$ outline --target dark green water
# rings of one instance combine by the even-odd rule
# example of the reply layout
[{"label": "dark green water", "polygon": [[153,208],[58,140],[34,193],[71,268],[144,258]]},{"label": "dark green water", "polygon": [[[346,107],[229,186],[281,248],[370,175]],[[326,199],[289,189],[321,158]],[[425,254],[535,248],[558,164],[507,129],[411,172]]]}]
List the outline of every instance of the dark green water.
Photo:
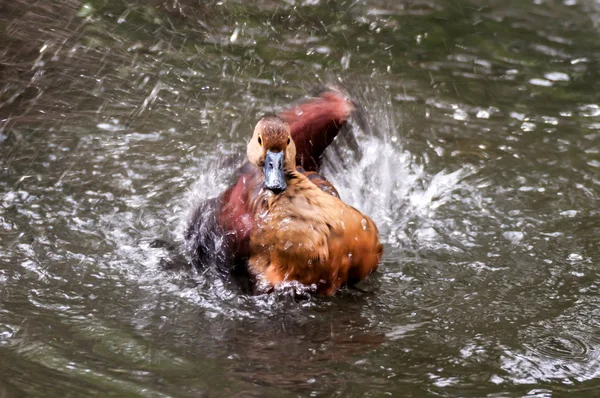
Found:
[{"label": "dark green water", "polygon": [[[600,367],[600,6],[592,0],[478,1],[190,1],[64,1],[2,0],[0,12],[0,396],[273,396],[394,396],[503,397],[598,396]],[[178,241],[193,203],[223,190],[235,166],[226,158],[242,152],[257,118],[302,98],[319,85],[333,83],[344,86],[367,113],[366,126],[355,120],[351,131],[363,152],[358,160],[343,141],[329,155],[325,173],[336,184],[343,198],[372,216],[380,228],[385,246],[384,264],[357,292],[296,302],[281,293],[262,298],[241,296],[211,277],[164,271],[159,264],[165,252],[147,246],[156,236]]]}]

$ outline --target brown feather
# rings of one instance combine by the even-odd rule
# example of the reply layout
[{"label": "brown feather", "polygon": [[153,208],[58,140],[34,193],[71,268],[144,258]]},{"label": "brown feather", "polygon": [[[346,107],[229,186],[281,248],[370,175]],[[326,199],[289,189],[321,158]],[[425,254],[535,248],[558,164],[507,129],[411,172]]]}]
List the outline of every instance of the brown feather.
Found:
[{"label": "brown feather", "polygon": [[343,125],[345,125],[354,110],[354,106],[352,102],[344,97],[340,91],[328,90],[314,97],[278,114],[290,125],[291,136],[296,145],[297,150],[296,159],[297,164],[309,171],[318,171],[323,153],[327,147],[331,144]]},{"label": "brown feather", "polygon": [[289,182],[287,190],[277,196],[264,190],[254,201],[257,226],[250,238],[250,256],[249,261],[250,271],[259,277],[263,277],[268,287],[276,286],[283,282],[295,280],[306,285],[316,285],[318,294],[333,295],[341,286],[361,280],[376,269],[382,254],[382,248],[378,238],[378,231],[374,223],[360,212],[337,198],[322,191],[301,174],[295,173],[295,178]]},{"label": "brown feather", "polygon": [[[240,168],[236,183],[224,192],[219,198],[199,207],[189,228],[187,239],[192,241],[192,259],[198,267],[214,257],[210,254],[221,249],[224,255],[215,257],[222,263],[216,263],[225,275],[228,268],[233,277],[238,265],[242,262],[255,290],[266,291],[286,281],[297,281],[305,285],[315,285],[318,293],[332,296],[342,285],[357,283],[376,269],[382,255],[382,246],[379,241],[377,228],[373,222],[357,210],[341,201],[334,186],[317,172],[322,153],[335,137],[352,112],[353,106],[337,92],[329,91],[282,113],[282,118],[274,117],[263,118],[257,125],[247,147],[248,161]],[[263,169],[267,150],[279,152],[284,150],[284,166],[287,189],[277,194],[264,188]],[[219,241],[224,241],[223,247],[217,246]]]}]

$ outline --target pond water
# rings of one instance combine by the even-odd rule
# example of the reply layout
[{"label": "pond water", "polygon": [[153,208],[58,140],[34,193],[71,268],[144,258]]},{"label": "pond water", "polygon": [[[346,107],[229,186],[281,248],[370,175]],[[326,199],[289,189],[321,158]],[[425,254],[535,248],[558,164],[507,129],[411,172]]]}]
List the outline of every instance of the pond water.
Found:
[{"label": "pond water", "polygon": [[[353,1],[348,0],[224,1],[17,0],[0,2],[0,396],[330,396],[598,396],[600,379],[600,4],[591,0],[483,1],[479,0]],[[370,215],[379,226],[385,254],[382,267],[356,290],[345,291],[335,297],[294,300],[282,293],[248,298],[208,275],[165,270],[160,263],[167,253],[148,244],[157,237],[179,243],[193,203],[218,194],[231,180],[237,154],[243,153],[254,124],[261,115],[283,109],[323,85],[336,85],[347,91],[362,110],[349,131],[361,148],[358,153],[342,138],[327,155],[325,173],[336,185],[343,199]]]}]

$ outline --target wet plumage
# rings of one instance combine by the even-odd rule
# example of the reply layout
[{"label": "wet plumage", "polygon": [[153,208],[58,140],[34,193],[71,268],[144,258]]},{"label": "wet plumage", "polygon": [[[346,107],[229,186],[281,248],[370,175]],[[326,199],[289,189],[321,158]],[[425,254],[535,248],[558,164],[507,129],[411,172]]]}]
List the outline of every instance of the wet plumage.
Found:
[{"label": "wet plumage", "polygon": [[281,113],[279,117],[269,117],[259,120],[247,149],[248,161],[239,169],[237,181],[218,198],[203,203],[196,211],[186,235],[195,265],[201,267],[214,263],[224,276],[235,279],[251,292],[267,292],[283,282],[292,281],[315,286],[318,293],[332,296],[341,286],[357,283],[376,269],[382,253],[377,227],[369,218],[340,200],[336,189],[318,173],[322,153],[333,140],[353,110],[352,104],[335,91],[327,91],[319,96]]}]

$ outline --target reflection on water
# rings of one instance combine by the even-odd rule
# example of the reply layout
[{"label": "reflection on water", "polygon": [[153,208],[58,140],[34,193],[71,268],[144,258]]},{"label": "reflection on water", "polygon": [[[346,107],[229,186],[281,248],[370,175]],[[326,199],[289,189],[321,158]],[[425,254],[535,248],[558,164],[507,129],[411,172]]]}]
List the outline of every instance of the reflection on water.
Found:
[{"label": "reflection on water", "polygon": [[[0,395],[86,395],[197,396],[201,394],[232,396],[495,395],[509,396],[596,395],[600,342],[598,331],[600,136],[598,5],[591,1],[481,2],[476,0],[399,2],[377,1],[195,2],[87,1],[38,2],[22,0],[0,3],[0,242]],[[382,267],[360,287],[330,299],[293,300],[284,292],[258,297],[245,297],[209,274],[163,270],[165,250],[148,247],[153,238],[180,241],[192,204],[221,192],[229,182],[257,118],[302,98],[324,83],[343,86],[360,107],[348,130],[328,152],[324,170],[345,200],[372,216],[379,226],[386,251]]]}]

